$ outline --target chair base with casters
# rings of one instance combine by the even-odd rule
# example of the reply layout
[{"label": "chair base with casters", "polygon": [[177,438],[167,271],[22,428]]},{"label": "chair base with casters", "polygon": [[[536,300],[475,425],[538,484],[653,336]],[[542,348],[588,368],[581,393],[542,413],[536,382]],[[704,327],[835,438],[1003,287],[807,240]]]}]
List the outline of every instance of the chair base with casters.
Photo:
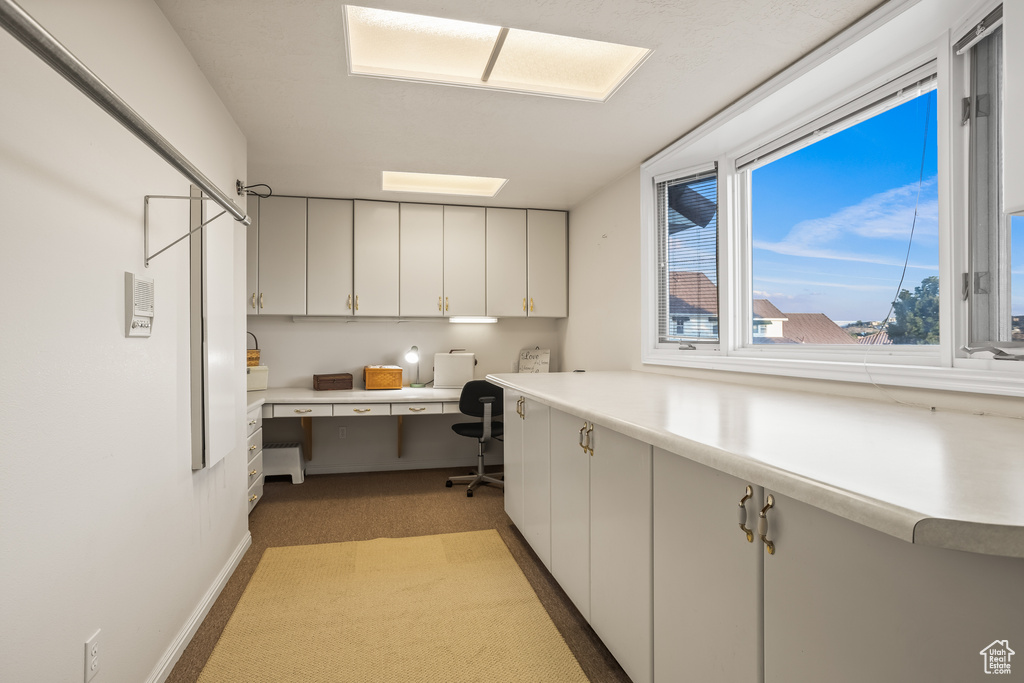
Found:
[{"label": "chair base with casters", "polygon": [[503,439],[503,423],[492,418],[503,413],[503,394],[502,389],[483,380],[474,380],[464,385],[460,400],[460,411],[466,415],[483,418],[481,422],[453,424],[452,428],[458,435],[477,439],[478,443],[477,468],[475,473],[447,478],[446,486],[451,487],[455,484],[468,484],[467,497],[472,497],[475,489],[482,485],[488,484],[504,488],[503,473],[485,473],[484,458],[487,443],[492,439]]}]

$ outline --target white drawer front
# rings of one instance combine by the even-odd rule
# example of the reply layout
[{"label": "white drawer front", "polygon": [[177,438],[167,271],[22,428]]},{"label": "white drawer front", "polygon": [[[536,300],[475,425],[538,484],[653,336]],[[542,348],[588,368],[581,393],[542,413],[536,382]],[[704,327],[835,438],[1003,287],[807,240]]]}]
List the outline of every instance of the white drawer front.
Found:
[{"label": "white drawer front", "polygon": [[457,414],[461,413],[458,402],[446,402],[442,404],[442,412],[445,414]]},{"label": "white drawer front", "polygon": [[329,404],[275,404],[273,410],[273,417],[319,417],[332,415],[332,406]]},{"label": "white drawer front", "polygon": [[335,404],[333,407],[333,416],[360,416],[387,415],[391,414],[389,404],[385,403],[370,403],[366,404]]},{"label": "white drawer front", "polygon": [[257,480],[262,480],[263,470],[263,462],[262,451],[259,451],[253,459],[249,461],[247,470],[248,474],[248,486],[251,487]]},{"label": "white drawer front", "polygon": [[247,443],[247,461],[251,461],[257,453],[262,450],[262,429],[258,429],[248,436]]},{"label": "white drawer front", "polygon": [[263,493],[263,478],[261,475],[249,488],[247,493],[248,507],[248,511],[251,512],[254,507],[262,497]]},{"label": "white drawer front", "polygon": [[442,413],[442,404],[438,403],[391,403],[391,415],[409,415],[438,414]]},{"label": "white drawer front", "polygon": [[250,435],[262,427],[262,406],[258,406],[247,412],[247,418],[246,416],[247,430],[247,434]]}]

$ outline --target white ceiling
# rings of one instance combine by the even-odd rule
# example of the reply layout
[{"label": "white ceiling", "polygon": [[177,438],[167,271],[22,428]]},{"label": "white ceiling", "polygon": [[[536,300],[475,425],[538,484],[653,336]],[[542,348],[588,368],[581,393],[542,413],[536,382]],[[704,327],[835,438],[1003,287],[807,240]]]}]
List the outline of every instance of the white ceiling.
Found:
[{"label": "white ceiling", "polygon": [[[654,53],[605,104],[347,75],[342,0],[156,0],[248,139],[248,183],[269,183],[277,194],[464,203],[479,205],[569,209],[637,165],[882,3],[877,0],[474,0],[355,0],[356,4],[653,48]],[[505,177],[510,180],[494,199],[387,193],[380,190],[382,170]]]}]

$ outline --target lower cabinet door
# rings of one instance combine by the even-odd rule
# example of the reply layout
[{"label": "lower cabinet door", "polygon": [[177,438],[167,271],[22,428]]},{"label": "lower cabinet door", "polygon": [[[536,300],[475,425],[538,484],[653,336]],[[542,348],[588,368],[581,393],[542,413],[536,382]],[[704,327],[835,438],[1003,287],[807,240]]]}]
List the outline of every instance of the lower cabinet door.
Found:
[{"label": "lower cabinet door", "polygon": [[520,414],[521,402],[521,395],[507,390],[504,393],[503,421],[504,425],[503,445],[504,461],[503,466],[504,478],[504,504],[506,513],[514,525],[522,531],[524,525],[523,512],[524,501],[523,478],[523,419]]},{"label": "lower cabinet door", "polygon": [[549,424],[550,410],[547,406],[528,399],[522,403],[523,421],[523,457],[524,497],[523,524],[520,530],[544,565],[550,570],[551,543],[550,530],[550,463]]},{"label": "lower cabinet door", "polygon": [[590,624],[634,683],[651,683],[652,676],[652,446],[597,425],[590,436],[591,454],[590,459],[590,557],[591,575]]},{"label": "lower cabinet door", "polygon": [[[761,591],[762,541],[755,534],[762,490],[752,485],[752,497],[744,502],[749,537],[739,525],[739,504],[746,494],[746,482],[660,449],[655,449],[653,467],[654,679],[659,682],[692,680],[708,683],[756,683],[761,680]],[[831,675],[823,675],[807,681],[828,681]]]},{"label": "lower cabinet door", "polygon": [[585,420],[551,409],[551,573],[585,619],[590,620],[590,455],[580,444],[581,439],[580,430],[585,428]]},{"label": "lower cabinet door", "polygon": [[[766,683],[788,683],[826,680],[832,683],[859,683],[954,682],[990,680],[986,673],[1008,674],[1002,681],[1023,677],[1024,655],[1009,655],[1009,662],[1000,662],[1000,651],[1024,652],[1024,560],[947,550],[912,544],[774,493],[774,506],[767,514],[774,554],[764,556],[764,662]],[[994,672],[987,669],[1007,663],[1013,671]]]}]

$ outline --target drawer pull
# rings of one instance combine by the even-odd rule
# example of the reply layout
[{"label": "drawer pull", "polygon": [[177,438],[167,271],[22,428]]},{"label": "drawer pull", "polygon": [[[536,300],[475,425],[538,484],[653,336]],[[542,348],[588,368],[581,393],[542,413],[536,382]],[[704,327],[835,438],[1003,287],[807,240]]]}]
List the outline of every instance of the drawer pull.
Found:
[{"label": "drawer pull", "polygon": [[249,451],[253,451],[257,449],[257,445],[254,444],[249,447]]},{"label": "drawer pull", "polygon": [[739,502],[739,526],[746,536],[747,541],[751,544],[754,540],[754,532],[746,526],[747,516],[747,512],[745,504],[747,500],[753,497],[753,491],[751,485],[746,486],[745,494]]},{"label": "drawer pull", "polygon": [[357,413],[365,413],[369,412],[373,409],[371,408],[356,408],[352,410]]},{"label": "drawer pull", "polygon": [[258,470],[254,469],[249,471],[249,476],[253,476],[257,474]]},{"label": "drawer pull", "polygon": [[426,407],[412,407],[408,409],[411,412],[421,412],[426,410]]},{"label": "drawer pull", "polygon": [[253,425],[257,424],[257,420],[250,420],[248,423],[249,426],[253,426]]},{"label": "drawer pull", "polygon": [[312,409],[295,409],[294,412],[296,413],[303,414],[312,412]]},{"label": "drawer pull", "polygon": [[768,532],[768,520],[766,515],[767,511],[773,507],[774,503],[774,498],[772,494],[767,495],[766,504],[759,513],[758,526],[758,534],[765,545],[769,554],[773,555],[775,551],[774,543],[767,538]]},{"label": "drawer pull", "polygon": [[255,494],[251,495],[248,500],[250,502],[253,502],[257,500],[258,496]]}]

